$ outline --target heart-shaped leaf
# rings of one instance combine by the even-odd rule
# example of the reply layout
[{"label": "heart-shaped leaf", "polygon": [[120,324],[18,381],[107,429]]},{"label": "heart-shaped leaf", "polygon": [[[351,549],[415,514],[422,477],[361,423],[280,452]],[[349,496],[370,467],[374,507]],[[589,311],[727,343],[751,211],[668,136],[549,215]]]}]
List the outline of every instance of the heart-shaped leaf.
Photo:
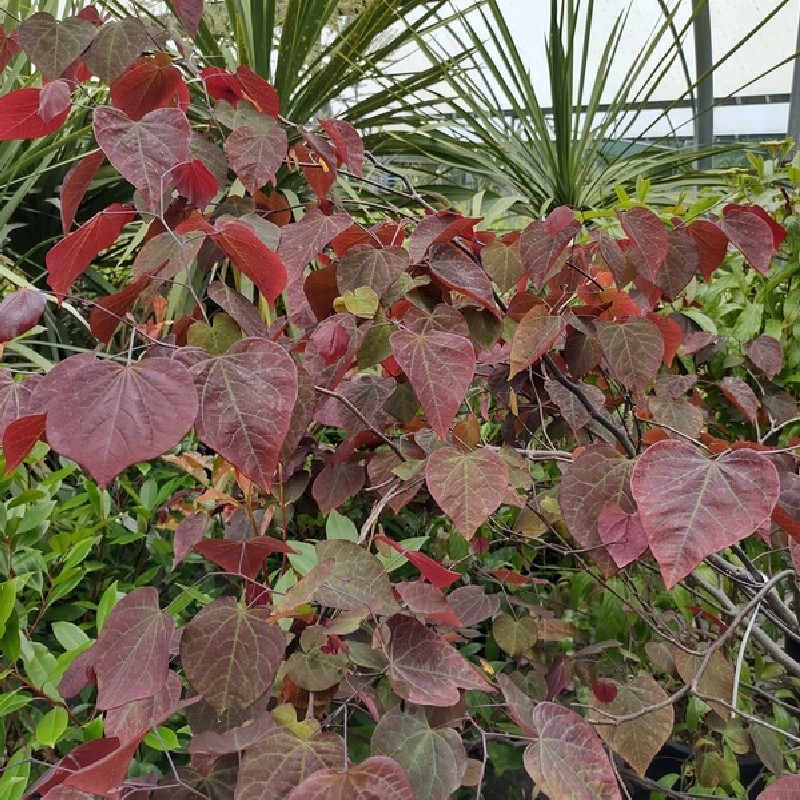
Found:
[{"label": "heart-shaped leaf", "polygon": [[440,507],[453,521],[456,527],[465,538],[470,539],[478,528],[502,503],[509,485],[509,474],[505,461],[497,452],[484,448],[463,452],[452,446],[447,446],[437,449],[428,460],[425,475],[429,491]]},{"label": "heart-shaped leaf", "polygon": [[666,256],[655,278],[655,284],[662,289],[669,300],[675,300],[692,279],[699,267],[700,261],[699,252],[695,241],[685,230],[678,228],[668,232],[668,244]]},{"label": "heart-shaped leaf", "polygon": [[756,531],[770,516],[778,500],[780,485],[777,471],[769,459],[753,451],[737,450],[710,461],[698,448],[686,442],[662,441],[651,446],[638,460],[631,477],[631,488],[652,551],[659,564],[667,588],[671,588],[700,564],[705,557],[732,545]]},{"label": "heart-shaped leaf", "polygon": [[364,145],[356,129],[347,120],[325,119],[318,119],[319,124],[329,137],[337,152],[339,163],[344,163],[360,179],[363,175]]},{"label": "heart-shaped leaf", "polygon": [[142,52],[151,45],[150,35],[141,20],[135,15],[118,20],[111,20],[105,23],[95,37],[83,58],[88,69],[101,79],[104,83],[109,84],[135,62]]},{"label": "heart-shaped leaf", "polygon": [[502,292],[506,292],[515,287],[523,275],[524,271],[520,256],[519,242],[507,244],[500,240],[496,240],[483,248],[481,252],[481,262],[486,272]]},{"label": "heart-shaped leaf", "polygon": [[204,537],[210,522],[210,518],[204,514],[194,513],[183,519],[176,529],[173,538],[173,569],[175,569],[192,550]]},{"label": "heart-shaped leaf", "polygon": [[247,96],[260,111],[276,119],[279,115],[280,107],[279,97],[274,87],[247,66],[243,65],[237,68],[236,77],[241,88]]},{"label": "heart-shaped leaf", "polygon": [[340,767],[346,759],[345,744],[341,737],[332,733],[319,733],[308,738],[302,738],[281,727],[270,731],[259,741],[246,751],[237,783],[235,796],[236,800],[283,800],[309,776],[320,771]]},{"label": "heart-shaped leaf", "polygon": [[660,368],[664,353],[664,341],[658,328],[652,321],[642,318],[632,318],[622,322],[610,322],[598,323],[598,339],[613,376],[632,392],[640,394],[648,387]]},{"label": "heart-shaped leaf", "polygon": [[42,88],[39,100],[39,114],[45,123],[49,124],[55,119],[69,110],[71,103],[71,89],[69,84],[64,80],[57,80],[46,84]]},{"label": "heart-shaped leaf", "polygon": [[624,458],[612,448],[604,443],[587,447],[567,469],[560,484],[559,501],[569,532],[607,576],[616,572],[616,564],[605,549],[597,529],[597,522],[600,514],[607,505],[618,505],[627,513],[632,513],[635,508],[629,485],[634,462]]},{"label": "heart-shaped leaf", "polygon": [[709,281],[713,273],[722,263],[727,252],[729,241],[725,233],[718,228],[713,222],[706,220],[696,220],[689,224],[687,231],[694,240],[698,249],[699,261],[699,268],[705,280]]},{"label": "heart-shaped leaf", "polygon": [[107,618],[94,647],[94,669],[98,687],[96,708],[105,710],[122,706],[133,701],[154,697],[163,687],[168,678],[169,648],[174,628],[173,619],[159,609],[158,592],[152,586],[135,590],[118,602]]},{"label": "heart-shaped leaf", "polygon": [[742,379],[732,376],[725,376],[720,383],[720,387],[723,393],[727,398],[741,413],[751,424],[755,425],[758,417],[759,401],[751,387]]},{"label": "heart-shaped leaf", "polygon": [[544,221],[534,220],[523,230],[519,241],[520,257],[525,271],[537,289],[541,288],[553,275],[558,262],[568,244],[581,230],[581,223],[576,219],[573,210],[563,206],[552,211]]},{"label": "heart-shaped leaf", "polygon": [[[672,733],[674,722],[674,710],[672,705],[667,705],[626,722],[615,725],[603,724],[603,716],[592,714],[590,719],[601,738],[617,753],[628,762],[639,775],[643,775]],[[600,705],[603,712],[617,716],[635,714],[646,708],[666,701],[668,697],[663,688],[648,674],[642,673],[630,680],[614,684],[617,692],[610,702]]]},{"label": "heart-shaped leaf", "polygon": [[743,207],[727,206],[723,217],[718,223],[719,227],[750,264],[763,276],[768,274],[772,258],[774,242],[771,226],[760,216]]},{"label": "heart-shaped leaf", "polygon": [[197,414],[198,401],[191,377],[185,368],[173,360],[155,357],[130,366],[99,359],[88,360],[73,356],[62,361],[47,374],[35,390],[33,400],[44,400],[44,407],[36,410],[47,412],[47,440],[58,453],[79,463],[104,487],[128,466],[158,457],[177,444],[190,428]]},{"label": "heart-shaped leaf", "polygon": [[441,439],[446,439],[450,427],[472,381],[476,364],[474,349],[470,341],[462,336],[436,331],[420,335],[407,331],[397,331],[391,335],[390,342],[395,359],[408,377],[431,426]]},{"label": "heart-shaped leaf", "polygon": [[176,105],[179,97],[184,97],[188,104],[189,93],[180,70],[172,63],[168,55],[158,52],[155,56],[140,58],[111,84],[110,91],[114,106],[124,112],[131,120],[138,121],[154,110]]},{"label": "heart-shaped leaf", "polygon": [[476,224],[480,222],[480,218],[467,218],[450,211],[442,211],[427,216],[418,222],[409,239],[408,248],[413,263],[418,263],[423,259],[432,244],[450,242],[455,238],[461,236],[472,236],[472,230]]},{"label": "heart-shaped leaf", "polygon": [[493,621],[492,634],[499,647],[511,657],[519,656],[531,649],[538,639],[538,631],[536,621],[532,616],[522,616],[517,619],[508,614],[502,614]]},{"label": "heart-shaped leaf", "polygon": [[122,111],[105,105],[93,109],[93,128],[96,140],[111,163],[123,177],[139,190],[147,206],[153,211],[158,211],[165,193],[173,183],[172,170],[178,165],[187,161],[190,137],[190,127],[184,111],[174,108],[159,108],[143,116],[141,120],[135,122]]},{"label": "heart-shaped leaf", "polygon": [[0,303],[0,344],[10,341],[31,329],[36,325],[44,312],[47,302],[44,293],[28,288],[22,288],[7,295]]},{"label": "heart-shaped leaf", "polygon": [[330,800],[337,798],[352,800],[416,800],[414,789],[406,772],[398,762],[384,756],[372,756],[344,773],[333,770],[321,770],[314,773],[289,794],[287,800]]},{"label": "heart-shaped leaf", "polygon": [[223,355],[199,362],[191,370],[200,400],[200,405],[195,428],[200,439],[217,452],[265,490],[270,489],[283,442],[288,431],[293,407],[298,395],[297,370],[291,357],[277,344],[261,339],[248,338],[237,342]]},{"label": "heart-shaped leaf", "polygon": [[201,160],[195,158],[188,162],[177,166],[173,171],[174,184],[179,194],[187,199],[199,209],[205,208],[219,191],[219,184],[217,178]]},{"label": "heart-shaped leaf", "polygon": [[282,227],[281,238],[277,253],[286,267],[290,284],[301,277],[306,266],[321,253],[324,248],[335,236],[348,228],[352,223],[352,219],[347,213],[337,213],[327,217],[318,210],[307,211],[301,221]]},{"label": "heart-shaped leaf", "polygon": [[18,28],[20,46],[46,80],[55,80],[77,59],[90,44],[96,33],[94,26],[88,21],[80,17],[70,17],[58,22],[50,13],[38,12],[25,19]]},{"label": "heart-shaped leaf", "polygon": [[480,264],[453,244],[447,243],[439,243],[432,246],[430,250],[428,265],[431,272],[437,281],[449,289],[455,290],[471,298],[494,314],[499,315],[499,311],[495,301],[491,282]]},{"label": "heart-shaped leaf", "polygon": [[356,495],[363,488],[366,476],[363,464],[346,463],[338,465],[329,464],[316,476],[312,489],[312,494],[322,513],[326,514],[339,507],[348,500]]},{"label": "heart-shaped leaf", "polygon": [[402,713],[398,711],[391,711],[382,717],[373,733],[371,741],[371,753],[390,757],[401,764],[408,774],[416,794],[416,800],[447,800],[460,786],[467,768],[467,755],[459,734],[451,728],[432,729],[424,715],[417,713]]},{"label": "heart-shaped leaf", "polygon": [[171,0],[171,4],[175,11],[176,15],[188,34],[193,37],[197,35],[203,11],[203,0]]},{"label": "heart-shaped leaf", "polygon": [[360,244],[350,248],[337,264],[336,279],[339,292],[354,291],[360,287],[370,287],[380,298],[391,285],[410,265],[409,256],[404,249],[395,247],[385,248],[375,248],[369,245]]},{"label": "heart-shaped leaf", "polygon": [[390,640],[386,651],[389,659],[388,674],[394,690],[401,698],[420,705],[449,707],[459,701],[459,689],[472,689],[489,692],[495,691],[478,669],[467,661],[443,638],[411,616],[396,614],[387,620],[386,625],[390,633]]},{"label": "heart-shaped leaf", "polygon": [[781,777],[758,795],[758,800],[793,800],[800,795],[800,775]]},{"label": "heart-shaped leaf", "polygon": [[106,736],[118,738],[123,746],[134,741],[138,742],[149,731],[162,723],[176,712],[179,707],[183,686],[179,676],[173,672],[169,672],[166,680],[155,695],[123,705],[109,710],[105,719],[104,732]]},{"label": "heart-shaped leaf", "polygon": [[783,365],[783,349],[781,343],[772,336],[762,335],[753,341],[744,346],[744,350],[751,362],[771,380],[779,373]]},{"label": "heart-shaped leaf", "polygon": [[239,606],[233,597],[220,597],[202,609],[185,627],[181,641],[181,662],[190,684],[218,712],[234,707],[246,708],[260,698],[270,687],[284,656],[286,645],[285,635],[278,627],[267,624],[262,613],[245,609]]},{"label": "heart-shaped leaf", "polygon": [[524,754],[525,767],[539,789],[552,798],[569,798],[573,800],[622,800],[613,768],[600,740],[588,722],[568,708],[549,702],[541,702],[533,710],[533,726],[537,734],[536,741],[527,747]]},{"label": "heart-shaped leaf", "polygon": [[623,229],[629,238],[634,242],[640,253],[648,271],[643,277],[652,282],[658,274],[668,254],[669,242],[669,235],[666,228],[658,216],[652,211],[643,207],[636,207],[626,211],[618,211],[617,214]]},{"label": "heart-shaped leaf", "polygon": [[629,513],[617,505],[608,505],[600,512],[597,522],[597,530],[600,538],[617,565],[620,569],[637,560],[647,550],[648,544],[647,537],[637,512]]},{"label": "heart-shaped leaf", "polygon": [[563,316],[552,316],[547,313],[546,309],[540,306],[536,306],[525,314],[516,329],[512,342],[509,378],[536,362],[545,353],[549,350],[563,332],[565,325],[565,320]]},{"label": "heart-shaped leaf", "polygon": [[143,276],[114,294],[101,297],[90,311],[89,322],[90,328],[94,336],[101,342],[109,344],[117,328],[134,305],[137,300],[150,283],[150,277]]},{"label": "heart-shaped leaf", "polygon": [[264,116],[262,124],[258,127],[242,125],[233,130],[225,142],[225,150],[229,161],[237,176],[248,191],[253,194],[269,182],[275,182],[275,177],[286,156],[288,140],[285,131],[275,123],[270,117]]}]

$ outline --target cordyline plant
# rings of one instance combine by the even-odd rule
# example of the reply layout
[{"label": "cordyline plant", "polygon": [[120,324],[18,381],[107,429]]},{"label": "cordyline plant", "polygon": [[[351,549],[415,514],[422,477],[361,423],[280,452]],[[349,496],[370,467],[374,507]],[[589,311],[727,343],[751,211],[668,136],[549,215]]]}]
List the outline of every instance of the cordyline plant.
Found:
[{"label": "cordyline plant", "polygon": [[[693,323],[699,312],[686,288],[713,278],[731,246],[765,275],[785,233],[760,207],[728,205],[719,216],[663,219],[642,205],[617,210],[615,225],[587,226],[566,206],[512,234],[475,231],[479,220],[426,207],[409,183],[405,189],[424,214],[386,218],[372,225],[334,205],[329,195],[339,173],[362,180],[369,156],[350,124],[325,118],[312,130],[282,119],[275,89],[247,68],[195,70],[190,51],[160,47],[137,18],[105,22],[91,7],[62,22],[37,13],[0,41],[4,63],[20,49],[41,72],[44,82],[0,97],[0,139],[35,139],[62,131],[86,81],[96,78],[110,86],[109,102],[92,110],[96,149],[70,171],[60,191],[64,236],[46,255],[51,296],[23,288],[0,304],[0,338],[6,342],[35,327],[48,301],[81,301],[70,289],[85,269],[127,229],[140,239],[128,286],[94,303],[88,317],[98,350],[67,357],[46,374],[18,380],[10,368],[0,372],[0,429],[7,472],[22,462],[38,440],[77,464],[103,488],[134,464],[163,456],[199,478],[197,492],[180,492],[163,512],[174,521],[174,568],[195,552],[215,566],[216,598],[177,617],[165,612],[157,587],[140,587],[118,601],[93,640],[54,676],[25,677],[16,666],[25,632],[5,630],[3,679],[93,731],[44,771],[16,758],[10,792],[55,800],[101,797],[370,798],[382,800],[442,800],[463,791],[480,796],[488,744],[497,740],[525,744],[524,765],[539,790],[554,800],[626,797],[619,771],[642,775],[674,728],[674,707],[690,696],[706,700],[723,719],[735,713],[755,730],[762,721],[722,688],[750,615],[774,602],[787,635],[798,634],[777,594],[796,574],[789,569],[751,576],[746,603],[724,607],[719,627],[656,631],[680,680],[671,694],[649,673],[604,675],[597,659],[604,647],[586,648],[581,661],[553,645],[575,637],[574,627],[526,599],[525,588],[544,581],[513,565],[483,569],[478,557],[496,542],[518,541],[498,521],[525,514],[542,522],[543,538],[569,546],[600,583],[623,570],[655,564],[667,590],[690,580],[707,558],[734,569],[721,555],[753,535],[769,539],[774,524],[800,543],[799,479],[792,447],[778,449],[735,432],[779,428],[760,387],[781,370],[781,344],[763,335],[748,344],[749,372],[713,380],[703,358],[714,338]],[[177,715],[192,738],[161,775],[128,774],[144,739]],[[130,203],[116,203],[76,227],[82,196],[105,160],[132,185]],[[426,555],[410,521],[439,509],[465,547],[460,557]],[[294,208],[271,186],[284,169],[303,173],[315,200]],[[182,283],[197,303],[190,317],[169,320],[163,293]],[[788,676],[800,677],[800,666],[756,626],[752,638]],[[779,778],[760,795],[766,800],[800,794],[800,776]],[[307,524],[309,507],[337,521],[340,533],[324,538]],[[348,725],[373,719],[368,743],[349,748]],[[489,664],[473,641],[488,631],[503,656]],[[184,26],[195,26],[199,3],[173,3]],[[367,511],[360,529],[343,524],[337,509]],[[711,414],[723,406],[746,423],[725,426]],[[254,285],[265,313],[230,283]],[[14,536],[7,536],[8,576],[13,579]]]}]

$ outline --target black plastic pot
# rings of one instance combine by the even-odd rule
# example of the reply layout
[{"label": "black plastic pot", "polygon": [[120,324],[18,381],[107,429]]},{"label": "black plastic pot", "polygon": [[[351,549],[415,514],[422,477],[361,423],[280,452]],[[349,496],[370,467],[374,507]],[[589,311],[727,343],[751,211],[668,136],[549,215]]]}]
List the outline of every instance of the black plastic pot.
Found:
[{"label": "black plastic pot", "polygon": [[[686,762],[692,759],[694,755],[693,750],[687,746],[677,742],[668,741],[653,760],[645,775],[652,781],[657,781],[669,774],[680,774]],[[763,770],[763,764],[757,756],[743,756],[738,758],[741,785],[749,788],[748,796],[754,800],[765,787],[763,779],[759,777]],[[634,779],[629,787],[633,800],[650,800],[651,793],[649,789],[636,784]]]}]

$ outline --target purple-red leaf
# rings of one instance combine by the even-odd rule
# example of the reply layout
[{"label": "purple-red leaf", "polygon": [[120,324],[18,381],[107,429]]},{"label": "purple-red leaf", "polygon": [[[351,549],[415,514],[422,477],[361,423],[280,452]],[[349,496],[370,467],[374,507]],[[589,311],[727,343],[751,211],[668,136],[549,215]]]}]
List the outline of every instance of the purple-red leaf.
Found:
[{"label": "purple-red leaf", "polygon": [[622,568],[635,561],[644,554],[648,547],[647,537],[637,512],[630,513],[617,505],[608,505],[600,512],[597,522],[598,535],[618,567]]},{"label": "purple-red leaf", "polygon": [[742,450],[726,453],[712,461],[690,443],[670,440],[653,444],[638,460],[631,477],[631,488],[652,551],[659,564],[667,588],[671,588],[700,564],[704,558],[736,543],[757,530],[770,516],[779,498],[780,484],[777,471],[769,459],[753,451]]},{"label": "purple-red leaf", "polygon": [[288,729],[281,727],[270,731],[259,741],[247,749],[236,786],[235,800],[283,800],[309,776],[325,769],[333,769],[342,765],[346,757],[344,740],[334,733],[319,733],[307,738],[296,736]]},{"label": "purple-red leaf", "polygon": [[552,211],[544,221],[533,221],[523,230],[519,241],[520,255],[523,267],[537,289],[541,288],[557,271],[559,260],[568,244],[581,231],[581,223],[576,219],[573,210],[563,206]]},{"label": "purple-red leaf", "polygon": [[412,617],[396,613],[387,620],[386,624],[391,636],[386,652],[389,659],[388,674],[394,690],[401,698],[422,705],[448,707],[458,702],[460,696],[459,689],[472,689],[489,692],[495,691],[478,669],[467,661],[443,638]]},{"label": "purple-red leaf", "polygon": [[60,210],[63,233],[67,234],[71,228],[78,208],[86,192],[100,167],[105,159],[105,155],[100,149],[85,157],[71,168],[65,177],[61,187],[60,196]]},{"label": "purple-red leaf", "polygon": [[48,283],[56,294],[65,295],[74,282],[89,266],[96,256],[115,242],[126,224],[133,220],[135,215],[130,207],[115,203],[97,214],[75,231],[66,236],[47,252],[46,259],[48,274]]},{"label": "purple-red leaf", "polygon": [[68,112],[71,104],[71,92],[69,84],[63,80],[57,80],[46,84],[42,88],[40,96],[39,114],[45,123],[48,124],[65,112]]},{"label": "purple-red leaf", "polygon": [[463,452],[452,446],[445,446],[435,451],[427,462],[425,476],[429,491],[440,507],[453,521],[459,532],[467,539],[471,539],[477,529],[502,503],[509,485],[509,474],[505,461],[497,452],[484,448]]},{"label": "purple-red leaf", "polygon": [[753,341],[744,346],[744,350],[751,362],[771,380],[779,373],[783,365],[783,349],[781,343],[772,336],[762,335]]},{"label": "purple-red leaf", "polygon": [[279,97],[274,87],[247,66],[243,65],[237,68],[236,75],[241,88],[247,96],[259,110],[276,119],[279,117],[280,105]]},{"label": "purple-red leaf", "polygon": [[724,216],[718,223],[719,227],[753,267],[762,275],[768,274],[773,252],[774,240],[771,226],[759,215],[743,207],[735,206],[726,206]]},{"label": "purple-red leaf", "polygon": [[272,307],[287,285],[287,271],[280,257],[263,243],[254,230],[246,223],[234,219],[217,224],[216,232],[209,237],[222,249],[240,271],[250,278]]},{"label": "purple-red leaf", "polygon": [[194,546],[194,550],[223,569],[230,573],[244,576],[252,580],[264,566],[265,559],[270,555],[277,552],[288,553],[293,552],[285,542],[267,535],[258,535],[248,539],[221,540],[217,539],[203,539]]},{"label": "purple-red leaf", "polygon": [[147,206],[153,211],[160,210],[163,196],[173,183],[172,171],[178,165],[188,160],[190,133],[189,123],[184,112],[175,108],[159,108],[143,116],[141,120],[135,121],[128,117],[124,111],[106,106],[99,106],[93,111],[93,128],[96,140],[111,163],[123,177],[139,190]]},{"label": "purple-red leaf", "polygon": [[561,481],[559,492],[559,501],[569,532],[607,576],[616,570],[616,564],[604,547],[597,528],[598,519],[605,506],[618,505],[627,513],[634,513],[635,507],[629,485],[633,462],[624,458],[607,444],[598,444],[589,447],[568,467]]},{"label": "purple-red leaf", "polygon": [[58,130],[63,124],[69,112],[69,106],[52,119],[47,120],[40,114],[42,90],[37,88],[21,88],[0,97],[0,140],[17,140],[41,138]]},{"label": "purple-red leaf", "polygon": [[547,309],[541,306],[534,306],[524,316],[517,327],[512,341],[509,378],[536,362],[545,353],[552,347],[562,333],[565,327],[565,320],[562,315],[554,316],[547,314]]},{"label": "purple-red leaf", "polygon": [[46,414],[33,414],[21,417],[12,422],[6,427],[2,437],[2,450],[5,457],[5,467],[4,474],[8,474],[20,464],[30,453],[37,442],[45,439],[46,421]]},{"label": "purple-red leaf", "polygon": [[297,370],[291,357],[279,345],[263,339],[248,338],[238,341],[222,355],[199,362],[191,369],[200,399],[200,406],[195,428],[200,439],[267,492],[270,488],[283,442],[289,428],[292,410],[298,394]]},{"label": "purple-red leaf", "polygon": [[203,8],[203,0],[171,0],[171,4],[175,11],[176,16],[184,27],[189,35],[193,37],[197,35],[200,21],[202,16]]},{"label": "purple-red leaf", "polygon": [[380,298],[394,282],[410,265],[408,253],[402,248],[395,247],[385,248],[375,248],[363,243],[350,248],[337,264],[336,271],[337,288],[341,294],[362,287],[371,287]]},{"label": "purple-red leaf", "polygon": [[175,187],[179,194],[187,199],[199,209],[204,209],[217,193],[219,189],[218,180],[200,159],[194,159],[186,163],[178,165],[173,171],[173,176]]},{"label": "purple-red leaf", "polygon": [[696,220],[687,226],[687,231],[694,241],[698,249],[699,261],[699,268],[705,280],[709,281],[714,271],[722,264],[727,252],[729,241],[727,235],[716,225],[712,222],[707,220]]},{"label": "purple-red leaf", "polygon": [[110,90],[112,102],[132,120],[140,120],[149,113],[157,109],[175,105],[178,98],[183,92],[188,103],[188,90],[179,69],[171,63],[169,56],[163,53],[158,53],[154,56],[140,58],[111,84]]},{"label": "purple-red leaf", "polygon": [[44,312],[47,302],[43,293],[32,289],[22,288],[7,295],[0,304],[0,344],[7,342],[19,336],[34,327],[38,322]]},{"label": "purple-red leaf", "polygon": [[141,53],[152,45],[150,34],[142,21],[136,16],[130,16],[117,20],[111,20],[105,23],[94,38],[90,46],[82,57],[87,68],[105,83],[109,84],[134,63]]},{"label": "purple-red leaf", "polygon": [[338,234],[349,228],[353,221],[347,213],[337,213],[327,217],[318,210],[307,211],[301,221],[284,226],[281,230],[281,239],[277,252],[286,267],[290,284],[301,278],[305,267],[320,254],[327,244]]},{"label": "purple-red leaf", "polygon": [[451,243],[439,243],[433,245],[430,250],[428,266],[434,277],[448,289],[455,290],[469,297],[497,316],[500,312],[494,300],[492,284],[482,267],[468,255]]},{"label": "purple-red leaf", "polygon": [[694,239],[683,229],[678,228],[668,231],[668,246],[666,256],[655,278],[655,284],[662,289],[669,300],[675,300],[692,279],[700,266],[700,258],[698,248]]},{"label": "purple-red leaf", "polygon": [[105,344],[109,344],[117,328],[133,306],[140,295],[149,284],[151,279],[147,276],[142,276],[122,289],[118,292],[100,298],[91,310],[89,317],[90,328],[95,337]]},{"label": "purple-red leaf", "polygon": [[329,464],[316,476],[312,488],[312,496],[317,503],[322,513],[326,514],[339,507],[345,502],[356,495],[363,488],[366,476],[363,464],[346,463],[337,465]]},{"label": "purple-red leaf", "polygon": [[524,759],[525,767],[539,789],[552,798],[569,798],[573,800],[621,800],[622,796],[619,790],[614,770],[599,738],[590,725],[572,710],[550,702],[541,702],[534,708],[532,716],[537,739],[525,749]]},{"label": "purple-red leaf", "polygon": [[288,795],[287,800],[352,800],[417,800],[411,781],[403,768],[396,760],[383,756],[372,756],[345,772],[331,770],[319,770],[307,778]]},{"label": "purple-red leaf", "polygon": [[723,393],[727,398],[742,414],[751,424],[755,425],[757,421],[759,404],[758,399],[754,392],[746,382],[739,378],[731,376],[725,376],[719,385]]},{"label": "purple-red leaf", "polygon": [[147,732],[161,724],[176,712],[179,706],[183,687],[179,676],[173,672],[169,672],[166,680],[160,687],[157,693],[149,697],[133,701],[108,710],[105,721],[104,735],[118,738],[122,746],[134,741],[138,743]]},{"label": "purple-red leaf", "polygon": [[175,569],[192,550],[204,537],[210,522],[208,515],[198,513],[193,513],[181,521],[174,533],[173,540],[173,569]]},{"label": "purple-red leaf", "polygon": [[635,317],[622,322],[608,322],[598,323],[598,338],[612,375],[634,394],[641,394],[648,386],[656,375],[661,365],[664,354],[664,341],[659,329],[653,322],[647,319]]},{"label": "purple-red leaf", "polygon": [[409,253],[414,263],[420,262],[424,257],[430,246],[435,243],[452,241],[455,237],[472,234],[473,226],[479,222],[481,218],[466,218],[458,214],[448,211],[442,211],[427,216],[420,220],[411,235],[409,241]]},{"label": "purple-red leaf", "polygon": [[181,662],[190,685],[219,713],[237,705],[241,710],[251,705],[269,689],[283,659],[287,639],[279,627],[265,623],[263,612],[247,610],[239,606],[233,597],[220,597],[202,609],[186,626],[181,641]]},{"label": "purple-red leaf", "polygon": [[176,445],[188,431],[197,415],[198,401],[191,377],[185,368],[174,360],[155,357],[130,366],[99,359],[88,361],[79,356],[65,359],[46,375],[34,392],[33,401],[43,400],[46,406],[35,410],[47,412],[47,440],[59,454],[78,462],[103,488],[128,466],[158,457]]},{"label": "purple-red leaf", "polygon": [[318,119],[319,124],[329,137],[335,147],[340,163],[347,165],[353,174],[360,178],[363,176],[364,147],[361,138],[355,128],[348,122],[344,120],[326,119]]},{"label": "purple-red leaf", "polygon": [[265,116],[262,124],[259,128],[249,125],[241,125],[231,132],[225,143],[225,150],[232,168],[246,189],[253,194],[269,182],[275,182],[275,177],[286,156],[288,140],[284,130]]},{"label": "purple-red leaf", "polygon": [[486,272],[503,293],[513,289],[522,277],[524,272],[520,256],[520,249],[518,241],[511,244],[507,244],[500,240],[496,240],[483,248],[480,255],[482,264]]},{"label": "purple-red leaf", "polygon": [[174,629],[173,618],[160,611],[157,591],[152,586],[135,590],[118,602],[109,615],[94,647],[95,656],[93,665],[98,687],[96,707],[103,710],[119,707],[134,701],[153,697],[162,690],[168,677],[169,648]]},{"label": "purple-red leaf", "polygon": [[644,207],[636,207],[624,212],[616,212],[622,227],[625,232],[638,248],[648,271],[643,277],[652,282],[656,277],[668,254],[669,240],[668,232],[662,221],[655,213]]},{"label": "purple-red leaf", "polygon": [[397,331],[391,335],[390,342],[395,359],[408,377],[431,426],[441,439],[446,439],[449,429],[473,379],[476,363],[474,349],[470,341],[462,336],[438,331],[420,335],[407,331]]},{"label": "purple-red leaf", "polygon": [[219,281],[214,281],[209,286],[207,292],[209,298],[216,303],[235,320],[246,337],[256,337],[269,338],[269,331],[255,306],[236,290]]},{"label": "purple-red leaf", "polygon": [[793,775],[780,778],[759,794],[757,800],[795,800],[800,794],[800,775]]},{"label": "purple-red leaf", "polygon": [[59,77],[88,47],[95,35],[95,28],[90,22],[79,17],[71,17],[58,21],[50,13],[40,12],[31,15],[20,24],[18,32],[20,46],[46,80],[51,81]]}]

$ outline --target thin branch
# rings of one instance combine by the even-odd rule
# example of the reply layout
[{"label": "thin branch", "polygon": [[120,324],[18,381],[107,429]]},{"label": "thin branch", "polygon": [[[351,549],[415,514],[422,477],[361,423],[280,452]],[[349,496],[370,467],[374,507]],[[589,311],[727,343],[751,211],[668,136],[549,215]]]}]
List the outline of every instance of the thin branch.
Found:
[{"label": "thin branch", "polygon": [[636,458],[637,452],[628,432],[622,427],[614,422],[609,415],[597,409],[584,391],[561,371],[549,355],[545,354],[542,358],[547,367],[553,375],[556,381],[573,393],[593,419],[608,430],[621,444],[630,458]]},{"label": "thin branch", "polygon": [[318,385],[314,385],[314,390],[319,393],[329,397],[333,397],[340,402],[360,420],[368,429],[389,446],[392,451],[404,462],[408,461],[407,457],[400,450],[395,443],[386,436],[366,418],[362,412],[347,398],[340,394],[334,391]]}]

